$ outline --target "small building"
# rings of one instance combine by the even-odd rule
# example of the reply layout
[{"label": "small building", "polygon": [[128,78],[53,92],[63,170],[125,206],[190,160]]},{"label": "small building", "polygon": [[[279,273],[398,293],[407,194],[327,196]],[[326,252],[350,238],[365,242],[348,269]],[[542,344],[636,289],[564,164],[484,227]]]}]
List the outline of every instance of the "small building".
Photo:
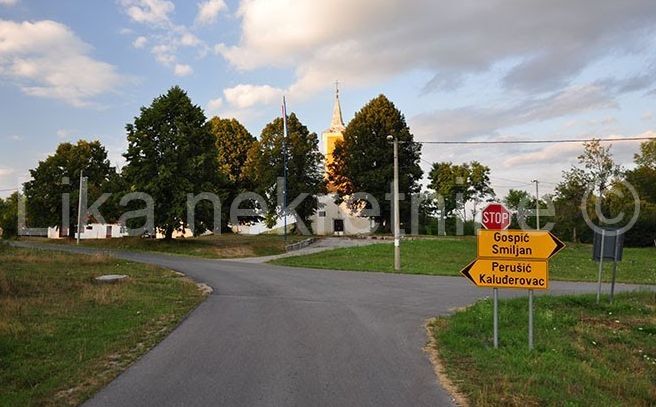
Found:
[{"label": "small building", "polygon": [[[124,237],[128,235],[127,229],[124,225],[116,224],[107,224],[94,223],[85,225],[83,230],[80,236],[80,239],[99,239],[120,238]],[[73,237],[77,239],[78,233],[76,232]]]}]

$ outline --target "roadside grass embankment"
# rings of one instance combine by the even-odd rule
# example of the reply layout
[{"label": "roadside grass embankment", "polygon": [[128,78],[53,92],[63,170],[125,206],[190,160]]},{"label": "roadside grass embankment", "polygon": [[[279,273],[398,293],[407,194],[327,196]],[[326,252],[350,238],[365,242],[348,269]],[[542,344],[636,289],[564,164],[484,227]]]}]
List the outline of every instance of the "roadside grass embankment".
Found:
[{"label": "roadside grass embankment", "polygon": [[494,350],[492,340],[492,303],[488,298],[448,317],[440,317],[431,321],[428,326],[432,341],[429,346],[436,352],[442,371],[472,406],[529,406],[552,405],[609,406],[653,406],[656,399],[656,292],[639,292],[619,294],[612,305],[605,303],[595,305],[595,296],[540,296],[535,299],[535,351],[527,350],[527,306],[525,298],[499,301],[499,348]]},{"label": "roadside grass embankment", "polygon": [[[80,244],[85,247],[90,247],[109,250],[117,250],[151,252],[155,252],[220,259],[276,255],[286,252],[286,245],[283,236],[275,235],[242,235],[227,233],[226,234],[206,236],[191,238],[175,239],[168,241],[161,239],[145,239],[137,237],[127,237],[123,238],[82,240]],[[43,243],[66,244],[75,244],[75,239],[63,239],[23,238],[23,240],[37,241]],[[304,236],[289,235],[287,244],[295,243],[307,237]]]},{"label": "roadside grass embankment", "polygon": [[[476,239],[468,237],[462,238],[442,238],[401,241],[401,269],[403,274],[417,274],[455,276],[460,276],[459,271],[476,258]],[[393,272],[394,257],[392,245],[377,244],[373,245],[348,248],[343,248],[301,256],[288,257],[274,260],[272,264],[297,267],[318,268],[357,271]],[[569,244],[549,262],[549,275],[551,280],[580,281],[597,281],[598,264],[591,260],[592,249],[591,245],[581,244]],[[656,284],[656,248],[625,248],[623,260],[618,264],[617,281],[627,283]],[[604,281],[611,281],[611,265],[608,261],[605,266]]]},{"label": "roadside grass embankment", "polygon": [[[202,301],[203,295],[192,281],[176,273],[155,267],[118,260],[100,255],[85,256],[38,250],[14,248],[0,243],[0,406],[53,405],[79,405],[167,335],[185,315]],[[129,276],[128,280],[117,284],[96,284],[93,278],[105,274],[124,274]]]}]

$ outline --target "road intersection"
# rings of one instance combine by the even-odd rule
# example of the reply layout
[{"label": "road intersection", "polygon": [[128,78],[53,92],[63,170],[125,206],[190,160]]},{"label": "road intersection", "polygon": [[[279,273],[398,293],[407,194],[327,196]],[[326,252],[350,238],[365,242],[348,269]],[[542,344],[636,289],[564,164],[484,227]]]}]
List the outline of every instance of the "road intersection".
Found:
[{"label": "road intersection", "polygon": [[[85,406],[196,406],[421,406],[452,405],[451,397],[439,385],[424,349],[427,339],[423,324],[430,317],[446,314],[490,294],[491,290],[475,288],[465,278],[306,269],[231,261],[202,259],[150,253],[111,252],[116,257],[160,266],[181,272],[212,287],[214,292],[166,338],[86,403]],[[556,294],[595,292],[595,283],[551,282],[549,293]],[[14,245],[88,253],[97,252],[92,249],[18,242]],[[505,290],[504,295],[525,295],[525,291]],[[619,290],[637,289],[638,285],[618,285]]]}]

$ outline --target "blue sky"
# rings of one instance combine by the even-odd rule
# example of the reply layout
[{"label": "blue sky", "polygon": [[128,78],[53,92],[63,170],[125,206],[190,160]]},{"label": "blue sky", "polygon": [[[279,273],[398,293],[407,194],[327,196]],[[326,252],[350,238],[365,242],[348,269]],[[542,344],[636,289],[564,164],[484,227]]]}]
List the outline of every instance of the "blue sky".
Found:
[{"label": "blue sky", "polygon": [[[120,167],[125,144],[124,126],[151,100],[176,84],[187,90],[194,103],[204,107],[207,116],[237,117],[255,135],[280,112],[280,97],[287,94],[288,110],[296,112],[312,131],[320,133],[329,125],[335,80],[340,80],[342,107],[346,122],[369,100],[383,92],[402,110],[417,140],[529,139],[655,136],[656,102],[656,4],[651,0],[620,2],[612,0],[552,1],[442,1],[352,0],[316,1],[256,0],[230,1],[217,0],[179,1],[160,0],[58,1],[0,0],[0,189],[12,188],[26,180],[27,172],[65,140],[98,139],[109,149],[112,162]],[[530,179],[542,179],[546,193],[580,154],[580,145],[465,146],[424,145],[423,164],[426,170],[432,161],[480,161],[492,167],[493,185],[502,196],[509,187],[530,189]],[[629,166],[638,142],[616,142],[612,149],[620,163]]]}]

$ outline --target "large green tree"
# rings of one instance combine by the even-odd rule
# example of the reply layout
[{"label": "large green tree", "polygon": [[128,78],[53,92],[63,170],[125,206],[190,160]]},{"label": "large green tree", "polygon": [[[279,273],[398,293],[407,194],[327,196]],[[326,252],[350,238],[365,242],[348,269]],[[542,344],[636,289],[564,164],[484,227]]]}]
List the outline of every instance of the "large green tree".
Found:
[{"label": "large green tree", "polygon": [[[216,193],[220,191],[223,180],[218,170],[216,140],[210,130],[210,126],[201,108],[193,104],[187,94],[180,87],[174,86],[165,94],[154,99],[150,106],[141,108],[140,115],[134,118],[134,122],[126,125],[128,144],[128,150],[124,155],[127,162],[123,173],[130,190],[149,194],[154,200],[155,209],[154,213],[155,227],[164,231],[167,239],[171,238],[174,230],[179,230],[186,226],[187,214],[187,194],[198,194],[202,192]],[[210,201],[203,201],[198,204],[195,219],[196,231],[209,226],[213,220]]]},{"label": "large green tree", "polygon": [[636,166],[632,169],[625,172],[625,181],[634,188],[637,198],[628,188],[626,184],[619,182],[615,183],[609,196],[610,206],[613,214],[623,213],[627,219],[635,213],[635,200],[638,200],[640,211],[636,223],[626,232],[626,244],[636,246],[653,246],[656,242],[656,140],[651,140],[642,143],[640,147],[640,153],[636,154],[634,161]]},{"label": "large green tree", "polygon": [[256,140],[240,122],[234,118],[230,119],[222,119],[218,117],[213,117],[210,121],[210,129],[215,138],[218,155],[218,163],[220,171],[224,173],[232,183],[244,185],[245,179],[243,173],[243,168],[247,160],[248,152]]},{"label": "large green tree", "polygon": [[465,210],[465,205],[471,201],[477,204],[484,201],[489,200],[494,197],[494,191],[490,184],[490,168],[476,161],[470,163],[456,164],[449,162],[442,162],[434,163],[429,174],[429,187],[435,191],[444,201],[444,217],[451,217],[457,216],[464,220],[466,215]]},{"label": "large green tree", "polygon": [[[67,227],[74,229],[77,219],[80,173],[86,178],[88,191],[87,200],[88,204],[92,204],[101,194],[106,192],[110,193],[115,192],[118,175],[114,167],[110,165],[105,147],[98,141],[91,141],[79,140],[76,144],[68,143],[63,143],[58,146],[54,154],[39,162],[35,169],[30,170],[32,179],[24,185],[27,202],[27,209],[32,227],[58,226],[62,224],[62,194],[69,193],[70,201],[70,215]],[[116,206],[111,201],[101,207],[100,211],[106,221],[116,220],[117,216]]]},{"label": "large green tree", "polygon": [[[337,142],[333,154],[334,160],[329,169],[329,178],[341,197],[347,196],[357,192],[372,194],[380,204],[381,213],[376,220],[382,224],[385,230],[390,230],[391,200],[385,199],[387,194],[391,192],[390,186],[393,181],[393,150],[391,142],[386,138],[391,135],[399,140],[399,192],[406,194],[406,199],[400,203],[401,219],[405,224],[410,218],[410,194],[419,192],[421,188],[419,182],[422,176],[422,171],[419,164],[421,152],[421,145],[415,142],[403,115],[387,97],[380,95],[367,103],[361,110],[357,112],[344,131],[343,140]],[[362,202],[347,200],[354,210],[361,208]]]},{"label": "large green tree", "polygon": [[286,145],[288,157],[288,180],[287,184],[288,198],[288,204],[292,203],[298,195],[304,193],[309,194],[295,209],[302,221],[309,227],[308,221],[317,209],[317,194],[325,193],[325,182],[323,176],[322,165],[323,157],[318,148],[318,138],[315,133],[311,133],[293,112],[287,119],[288,137],[284,141],[283,132],[283,118],[278,118],[266,125],[261,134],[260,139],[253,144],[249,152],[248,157],[244,170],[245,175],[256,191],[266,199],[268,208],[266,216],[267,222],[270,226],[281,216],[282,204],[277,197],[278,178],[284,176],[284,154],[283,145]]},{"label": "large green tree", "polygon": [[[222,222],[222,228],[227,232],[230,212],[230,205],[239,193],[252,190],[252,186],[244,173],[244,167],[248,157],[248,153],[256,140],[240,122],[234,118],[230,119],[224,119],[217,117],[213,117],[210,121],[210,129],[215,138],[218,156],[218,165],[219,171],[227,176],[227,181],[225,199],[225,205],[223,205]],[[251,218],[240,218],[240,222],[249,222],[257,219]]]},{"label": "large green tree", "polygon": [[18,192],[14,192],[8,197],[4,199],[0,199],[0,228],[2,231],[2,238],[7,239],[17,236],[18,228]]}]

